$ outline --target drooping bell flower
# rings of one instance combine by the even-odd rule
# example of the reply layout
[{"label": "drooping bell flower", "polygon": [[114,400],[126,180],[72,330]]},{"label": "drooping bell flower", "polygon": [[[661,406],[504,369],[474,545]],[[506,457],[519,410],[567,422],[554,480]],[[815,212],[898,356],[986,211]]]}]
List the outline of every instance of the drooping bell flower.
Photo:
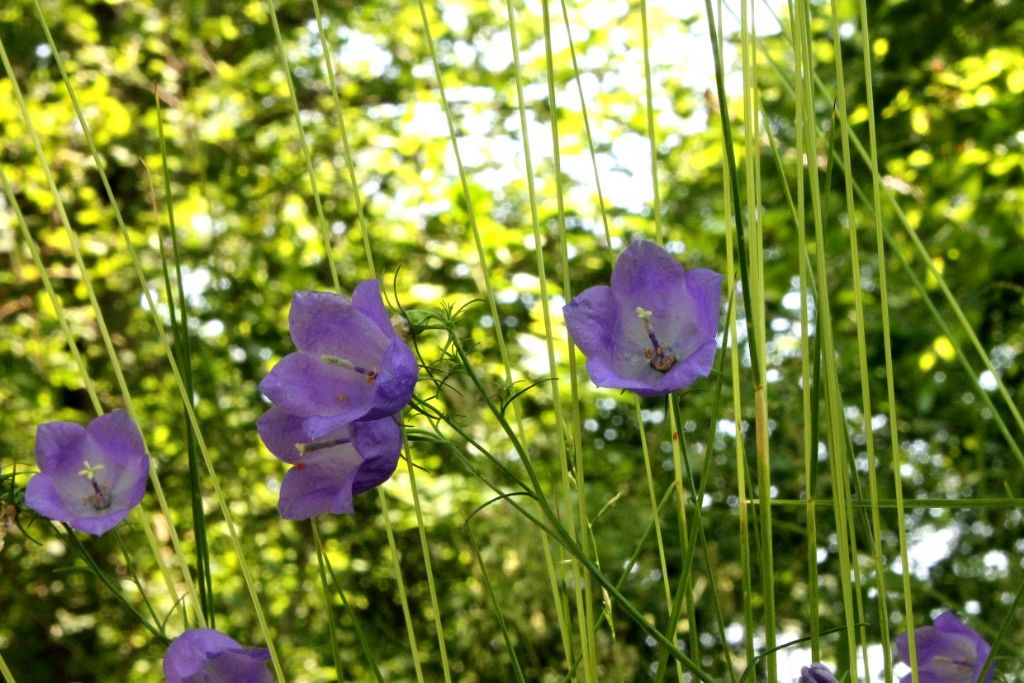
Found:
[{"label": "drooping bell flower", "polygon": [[819,663],[815,663],[801,668],[801,674],[798,683],[839,683],[838,679],[826,665]]},{"label": "drooping bell flower", "polygon": [[411,351],[394,329],[383,304],[378,280],[367,280],[356,286],[351,299],[329,292],[299,291],[293,297],[289,317],[290,332],[298,351],[284,357],[260,384],[260,391],[278,407],[291,414],[305,419],[306,429],[313,438],[319,438],[353,421],[375,419],[394,414],[410,400],[418,375],[417,363]]},{"label": "drooping bell flower", "polygon": [[269,450],[280,459],[293,465],[282,482],[279,503],[279,512],[284,519],[305,519],[326,513],[349,514],[353,512],[353,497],[381,484],[389,478],[396,468],[402,445],[400,430],[393,416],[377,420],[353,422],[326,434],[311,433],[307,427],[309,421],[274,406],[256,421],[259,434]]},{"label": "drooping bell flower", "polygon": [[587,357],[587,370],[596,386],[631,390],[642,396],[660,396],[682,389],[710,373],[714,358],[720,308],[722,275],[707,269],[686,270],[665,250],[649,241],[638,241],[631,244],[620,256],[613,270],[610,285],[589,288],[573,298],[563,309],[567,327],[574,341]]},{"label": "drooping bell flower", "polygon": [[143,499],[150,464],[140,432],[131,417],[123,411],[115,411],[96,418],[85,428],[76,423],[60,421],[38,426],[35,453],[40,472],[29,481],[25,494],[25,504],[42,516],[65,523],[77,530],[99,536],[115,526]]},{"label": "drooping bell flower", "polygon": [[[976,632],[965,624],[953,613],[944,612],[933,621],[933,625],[915,629],[915,638],[919,683],[959,683],[976,681],[991,650],[990,645]],[[902,661],[910,665],[910,659],[907,634],[903,633],[896,637],[897,654]],[[984,679],[984,683],[989,683],[993,678],[996,668],[992,666]],[[900,679],[900,683],[910,683],[913,677],[909,673]]]},{"label": "drooping bell flower", "polygon": [[171,643],[166,652],[163,667],[164,676],[167,683],[271,683],[272,677],[266,662],[271,658],[267,648],[245,648],[229,637],[213,629],[198,628],[185,631]]}]

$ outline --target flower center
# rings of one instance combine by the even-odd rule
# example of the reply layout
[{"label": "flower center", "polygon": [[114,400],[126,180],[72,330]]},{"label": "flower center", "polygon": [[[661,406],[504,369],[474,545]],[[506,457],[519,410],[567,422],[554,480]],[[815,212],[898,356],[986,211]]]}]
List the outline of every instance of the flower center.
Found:
[{"label": "flower center", "polygon": [[368,384],[372,384],[375,380],[378,374],[378,369],[368,369],[354,364],[350,361],[340,357],[324,354],[320,358],[325,363],[337,366],[364,375]]},{"label": "flower center", "polygon": [[310,452],[348,443],[352,442],[350,438],[340,438],[304,443],[297,443],[296,448],[300,454],[304,454]]},{"label": "flower center", "polygon": [[90,465],[87,460],[83,460],[83,469],[78,472],[78,475],[86,478],[90,483],[94,492],[84,497],[83,500],[97,510],[102,510],[108,508],[112,503],[112,498],[109,493],[109,487],[105,485],[101,485],[96,479],[96,472],[105,469],[103,464],[94,465]]},{"label": "flower center", "polygon": [[648,359],[650,367],[659,372],[665,373],[675,365],[677,359],[671,348],[661,345],[656,336],[651,322],[652,312],[648,310],[638,306],[635,312],[642,322],[652,346],[644,349],[644,356]]}]

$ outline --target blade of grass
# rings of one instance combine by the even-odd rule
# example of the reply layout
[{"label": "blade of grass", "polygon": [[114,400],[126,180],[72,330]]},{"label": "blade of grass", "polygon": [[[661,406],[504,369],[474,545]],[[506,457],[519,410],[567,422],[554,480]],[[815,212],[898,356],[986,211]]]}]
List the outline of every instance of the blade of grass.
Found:
[{"label": "blade of grass", "polygon": [[15,679],[6,662],[3,657],[2,652],[0,652],[0,674],[2,674],[4,678],[5,683],[16,683]]},{"label": "blade of grass", "polygon": [[566,1],[561,0],[562,15],[565,24],[574,77],[577,88],[588,149],[594,174],[600,214],[604,229],[605,246],[608,251],[611,247],[611,233],[596,159],[596,155],[591,127],[586,104],[586,98],[583,92],[581,79]]},{"label": "blade of grass", "polygon": [[318,563],[318,572],[328,626],[328,633],[335,670],[338,681],[345,680],[341,661],[333,615],[332,602],[329,590],[324,558],[324,551],[318,531],[316,518],[310,518],[310,524],[315,540],[315,547]]},{"label": "blade of grass", "polygon": [[370,271],[376,275],[376,271],[370,241],[370,231],[360,193],[350,144],[334,69],[332,57],[332,49],[327,39],[322,20],[318,0],[312,0],[316,21],[330,87],[335,109],[335,119],[341,136],[346,169],[349,177],[349,187],[353,198],[362,236],[365,254]]},{"label": "blade of grass", "polygon": [[329,229],[324,213],[311,153],[301,118],[300,111],[286,51],[277,18],[277,13],[274,0],[266,0],[280,60],[285,77],[292,111],[298,132],[298,136],[316,210],[321,234],[324,244],[327,249],[326,255],[333,284],[335,290],[342,291],[336,265],[333,258],[333,250],[329,248],[332,243]]},{"label": "blade of grass", "polygon": [[[556,363],[554,354],[553,331],[549,304],[550,300],[543,248],[544,240],[541,232],[528,125],[526,111],[516,18],[511,0],[506,1],[513,60],[513,69],[524,156],[525,169],[535,249],[535,261],[539,281],[548,366],[552,380],[549,384],[550,395],[555,415],[557,452],[563,455],[560,459],[563,491],[570,528],[576,529],[573,519],[565,438]],[[573,562],[571,569],[573,575],[577,610],[581,610],[580,629],[581,648],[584,654],[585,669],[590,676],[591,668],[589,664],[593,661],[592,640],[584,627],[586,608],[590,603],[581,591],[578,566]],[[549,67],[548,86],[555,154],[555,167],[560,223],[563,228],[559,233],[564,234],[564,214],[560,184],[560,172],[558,160],[557,123],[557,111],[554,104],[554,91]],[[550,60],[550,29],[546,4],[544,4],[546,59]],[[558,609],[560,628],[564,628],[563,640],[569,639],[570,630],[569,617]],[[553,565],[549,570],[552,580],[558,574]],[[569,649],[565,652],[568,665],[571,655]],[[569,294],[564,292],[567,299]]]},{"label": "blade of grass", "polygon": [[[383,679],[375,658],[356,615],[343,590],[332,567],[325,547],[319,533],[318,527],[314,524],[313,532],[319,555],[323,560],[327,576],[329,576],[333,585],[352,624],[352,628],[356,636],[361,650],[371,668],[378,683],[383,683]],[[418,658],[413,661],[418,667]]]},{"label": "blade of grass", "polygon": [[653,188],[652,203],[652,212],[655,225],[656,242],[661,246],[664,242],[664,237],[661,218],[661,207],[658,176],[657,151],[657,144],[654,117],[653,90],[649,44],[649,38],[646,0],[640,0],[639,7],[641,23],[643,63],[644,62],[647,134],[650,150],[650,162]]},{"label": "blade of grass", "polygon": [[478,545],[472,533],[471,526],[471,519],[467,519],[463,529],[469,541],[480,570],[486,592],[494,608],[506,647],[511,659],[516,680],[520,683],[525,683],[525,678],[518,660],[508,627],[499,606]]},{"label": "blade of grass", "polygon": [[[882,531],[880,514],[877,504],[878,497],[877,468],[872,420],[873,412],[871,399],[862,284],[858,237],[857,213],[853,189],[853,173],[851,160],[842,45],[839,28],[840,20],[837,0],[831,0],[831,10],[834,60],[837,99],[836,106],[840,137],[844,183],[845,210],[849,235],[852,284],[861,393],[862,420],[868,465],[869,498],[874,504],[871,508],[872,550],[877,588],[877,603],[881,643],[889,643],[888,593],[885,581],[886,567],[882,554]],[[884,674],[887,680],[892,677],[892,657],[890,648],[882,647]],[[879,271],[885,271],[884,260],[879,262]],[[892,382],[891,373],[887,380]]]},{"label": "blade of grass", "polygon": [[[752,330],[756,319],[751,271],[748,262],[748,244],[745,232],[728,105],[724,82],[725,78],[714,15],[710,0],[704,0],[715,67],[715,74],[727,167],[736,237],[736,247],[744,306],[748,324],[747,344],[751,362],[755,416],[755,442],[760,495],[766,499],[770,496],[770,482],[768,460],[767,402],[765,394],[763,356],[755,339],[758,335]],[[761,511],[759,520],[761,536],[760,557],[765,609],[765,626],[766,644],[770,651],[776,644],[775,627],[774,579],[771,514],[769,508]],[[770,654],[767,663],[770,683],[777,680],[775,655]],[[759,293],[763,299],[763,290]]]},{"label": "blade of grass", "polygon": [[[575,540],[588,556],[595,552],[590,543],[586,496],[579,410],[576,359],[572,339],[567,339],[567,353],[569,358],[572,405],[573,448],[575,457],[575,500],[578,507],[575,514],[573,510],[573,483],[570,479],[568,457],[564,427],[565,421],[561,406],[557,372],[542,250],[543,242],[538,238],[535,243],[542,291],[541,300],[544,319],[549,368],[552,379],[550,386],[556,422],[556,438],[562,482],[563,508]],[[551,130],[553,155],[552,159],[557,207],[557,222],[563,274],[563,296],[568,300],[572,295],[565,235],[566,227],[557,102],[552,44],[550,0],[542,0],[542,18],[548,98],[548,113]],[[573,561],[571,569],[574,582],[586,681],[598,681],[598,655],[593,613],[593,591],[589,575],[581,574],[579,566]],[[539,223],[535,223],[535,229],[539,236]]]},{"label": "blade of grass", "polygon": [[[155,96],[158,135],[160,144],[166,209],[176,275],[178,300],[181,317],[178,321],[163,241],[158,237],[159,250],[165,283],[169,314],[178,361],[183,369],[187,395],[192,399],[194,395],[188,316],[176,227],[168,166],[160,98]],[[185,419],[186,438],[189,473],[189,488],[196,548],[196,565],[200,600],[209,628],[215,628],[214,597],[200,478],[200,467],[195,436],[190,423]],[[158,215],[154,191],[154,213]],[[152,180],[150,176],[150,185],[152,193]]]},{"label": "blade of grass", "polygon": [[413,500],[419,538],[425,567],[431,606],[436,630],[440,656],[445,682],[451,683],[451,675],[449,666],[440,606],[437,599],[437,595],[431,560],[430,549],[426,533],[426,527],[419,499],[419,493],[416,485],[415,472],[411,459],[411,452],[407,436],[403,432],[403,447]]}]

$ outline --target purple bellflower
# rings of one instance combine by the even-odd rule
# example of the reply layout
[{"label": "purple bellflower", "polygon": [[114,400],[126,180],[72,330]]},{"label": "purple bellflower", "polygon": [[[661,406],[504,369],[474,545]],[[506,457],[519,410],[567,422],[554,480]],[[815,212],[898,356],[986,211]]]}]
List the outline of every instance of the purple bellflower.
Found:
[{"label": "purple bellflower", "polygon": [[[915,629],[915,636],[919,683],[973,683],[978,677],[991,650],[990,645],[976,632],[967,626],[953,613],[945,612],[934,620],[933,625]],[[910,661],[907,633],[903,633],[896,637],[896,647],[899,658],[909,665]],[[984,683],[989,683],[996,672],[992,666],[984,679]],[[911,683],[912,677],[908,674],[900,679],[900,683]]]},{"label": "purple bellflower", "polygon": [[839,683],[838,679],[826,665],[819,663],[815,663],[811,665],[801,668],[801,674],[798,683]]},{"label": "purple bellflower", "polygon": [[406,343],[394,330],[381,298],[379,281],[367,280],[356,286],[351,299],[328,292],[300,291],[293,296],[289,317],[290,332],[298,351],[284,357],[260,384],[260,391],[278,407],[305,420],[305,428],[312,439],[319,439],[356,420],[373,420],[394,414],[410,400],[418,375],[418,365]]},{"label": "purple bellflower", "polygon": [[115,526],[143,499],[150,464],[140,432],[131,417],[123,411],[116,411],[96,418],[86,427],[70,422],[51,422],[38,426],[36,441],[36,458],[40,471],[28,483],[25,494],[25,504],[42,516],[65,523],[76,530],[99,536]]},{"label": "purple bellflower", "polygon": [[665,250],[649,241],[638,241],[631,244],[620,256],[613,270],[610,285],[592,287],[577,295],[563,310],[568,329],[574,341],[587,357],[587,370],[596,386],[631,390],[642,396],[660,396],[682,389],[710,373],[715,354],[723,276],[708,269],[686,270]]},{"label": "purple bellflower", "polygon": [[165,656],[163,668],[166,683],[271,683],[272,677],[266,663],[271,658],[267,648],[245,648],[229,637],[213,629],[198,628],[184,632],[169,645]]},{"label": "purple bellflower", "polygon": [[354,422],[322,435],[312,436],[307,426],[310,421],[273,406],[257,420],[257,427],[264,444],[278,458],[293,465],[282,482],[279,503],[279,512],[284,519],[307,519],[324,513],[349,514],[353,512],[353,497],[381,484],[389,478],[396,468],[402,444],[400,429],[392,416],[376,420]]}]

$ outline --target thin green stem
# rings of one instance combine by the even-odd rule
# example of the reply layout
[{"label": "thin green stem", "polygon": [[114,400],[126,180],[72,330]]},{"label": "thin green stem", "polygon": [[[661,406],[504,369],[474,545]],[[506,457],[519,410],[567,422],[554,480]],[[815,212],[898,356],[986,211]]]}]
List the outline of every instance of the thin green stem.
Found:
[{"label": "thin green stem", "polygon": [[328,582],[325,566],[323,545],[318,532],[316,518],[311,518],[310,523],[315,542],[318,565],[318,572],[328,625],[328,637],[330,641],[332,656],[338,681],[345,680],[342,668],[333,616],[332,601],[329,591]]},{"label": "thin green stem", "polygon": [[300,145],[305,163],[316,210],[322,238],[327,249],[326,256],[334,288],[340,290],[340,282],[336,265],[333,258],[333,251],[329,248],[332,242],[329,229],[323,208],[311,152],[306,137],[286,51],[277,18],[277,14],[274,0],[267,0],[268,11],[288,89],[290,102],[298,133]]},{"label": "thin green stem", "polygon": [[5,683],[16,683],[15,679],[6,662],[3,657],[2,652],[0,652],[0,672],[3,676]]},{"label": "thin green stem", "polygon": [[653,88],[650,58],[647,6],[646,0],[640,0],[640,9],[642,40],[642,46],[645,80],[646,114],[647,134],[650,150],[650,163],[652,182],[652,210],[655,226],[656,241],[660,245],[664,243],[664,237],[661,216],[661,207],[658,176],[657,151],[657,143],[654,116]]},{"label": "thin green stem", "polygon": [[417,522],[417,528],[426,574],[431,605],[437,637],[441,662],[446,683],[451,683],[451,677],[440,607],[438,600],[432,566],[430,548],[426,533],[426,527],[423,516],[415,476],[415,468],[412,463],[408,439],[403,435],[403,447],[413,501],[413,507]]},{"label": "thin green stem", "polygon": [[159,640],[166,645],[170,643],[170,639],[166,635],[161,628],[155,625],[130,602],[117,585],[98,565],[94,559],[69,526],[63,525],[66,538],[89,567],[91,573],[103,583],[117,600],[136,617],[143,626]]},{"label": "thin green stem", "polygon": [[383,683],[383,678],[377,664],[372,651],[361,627],[359,621],[346,596],[331,565],[328,554],[319,533],[318,527],[314,527],[314,538],[324,562],[326,572],[332,583],[352,624],[352,628],[357,638],[361,650],[372,670],[378,683]]},{"label": "thin green stem", "polygon": [[480,549],[473,535],[470,524],[471,520],[467,520],[463,528],[478,564],[484,585],[495,612],[501,632],[511,659],[516,680],[520,683],[525,683],[525,678],[521,668],[509,630],[500,608],[485,566]]},{"label": "thin green stem", "polygon": [[381,514],[385,520],[385,529],[392,562],[392,572],[395,577],[407,635],[415,672],[418,683],[424,683],[424,679],[412,617],[410,610],[401,567],[401,557],[396,543],[392,526],[390,522],[390,512],[386,497],[382,488],[377,487],[378,501],[381,507]]},{"label": "thin green stem", "polygon": [[361,197],[354,163],[334,68],[332,57],[332,51],[323,24],[318,0],[312,0],[316,21],[327,73],[335,109],[335,118],[341,136],[346,169],[349,177],[349,185],[361,231],[365,254],[371,273],[376,273],[370,241],[370,231]]}]

